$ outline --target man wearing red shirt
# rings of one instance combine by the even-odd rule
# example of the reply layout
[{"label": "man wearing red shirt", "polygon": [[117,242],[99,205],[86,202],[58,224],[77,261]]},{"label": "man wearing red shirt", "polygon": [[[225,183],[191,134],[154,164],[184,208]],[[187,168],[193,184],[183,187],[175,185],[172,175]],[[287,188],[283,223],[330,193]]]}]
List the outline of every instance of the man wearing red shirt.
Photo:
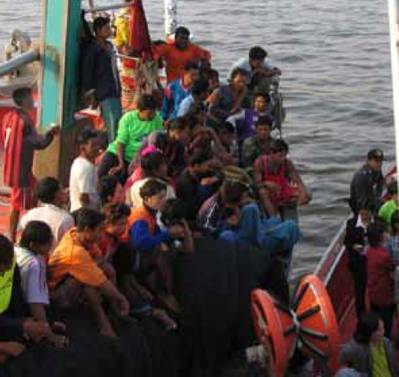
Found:
[{"label": "man wearing red shirt", "polygon": [[32,95],[32,90],[29,88],[18,88],[13,93],[13,98],[16,108],[11,111],[4,116],[2,125],[4,145],[4,167],[3,176],[4,184],[12,188],[11,197],[11,206],[9,230],[11,240],[15,242],[17,226],[19,219],[20,211],[31,209],[34,205],[33,198],[34,179],[32,170],[34,154],[35,150],[42,150],[46,148],[50,145],[54,138],[60,131],[60,127],[56,126],[52,128],[43,135],[39,134],[30,115],[34,108],[34,103]]},{"label": "man wearing red shirt", "polygon": [[378,314],[383,321],[385,326],[385,336],[389,338],[391,333],[393,316],[395,311],[394,294],[394,280],[393,276],[394,270],[394,264],[391,256],[388,250],[383,246],[385,229],[385,224],[380,221],[370,224],[367,230],[369,246],[367,250],[367,264],[368,274],[367,285],[369,300],[371,305],[371,309]]},{"label": "man wearing red shirt", "polygon": [[189,41],[190,31],[184,27],[178,27],[175,32],[175,41],[171,45],[170,43],[158,45],[153,47],[154,56],[156,60],[163,58],[166,63],[167,82],[169,83],[178,79],[182,76],[186,64],[191,61],[197,61],[204,60],[209,62],[211,58],[210,52],[194,44]]}]

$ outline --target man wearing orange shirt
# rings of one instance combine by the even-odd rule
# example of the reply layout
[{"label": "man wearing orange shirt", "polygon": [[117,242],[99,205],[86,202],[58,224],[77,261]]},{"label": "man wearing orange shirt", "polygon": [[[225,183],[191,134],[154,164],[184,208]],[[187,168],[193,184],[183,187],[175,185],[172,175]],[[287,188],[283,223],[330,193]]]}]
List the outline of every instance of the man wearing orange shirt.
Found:
[{"label": "man wearing orange shirt", "polygon": [[154,56],[156,60],[163,58],[166,63],[167,82],[169,83],[180,78],[184,70],[184,67],[189,61],[202,60],[209,62],[211,58],[210,52],[201,48],[189,41],[190,31],[184,27],[178,27],[175,32],[175,40],[173,44],[166,44],[158,45],[153,47]]},{"label": "man wearing orange shirt", "polygon": [[62,240],[50,256],[48,265],[49,271],[49,286],[53,303],[60,308],[67,309],[78,306],[84,299],[93,313],[98,325],[101,334],[112,337],[117,337],[103,306],[103,298],[106,298],[112,307],[119,308],[120,314],[124,316],[129,313],[129,304],[127,300],[107,277],[95,260],[96,256],[102,255],[98,246],[103,230],[104,215],[93,209],[83,208],[77,213],[76,228],[73,228],[66,233]]}]

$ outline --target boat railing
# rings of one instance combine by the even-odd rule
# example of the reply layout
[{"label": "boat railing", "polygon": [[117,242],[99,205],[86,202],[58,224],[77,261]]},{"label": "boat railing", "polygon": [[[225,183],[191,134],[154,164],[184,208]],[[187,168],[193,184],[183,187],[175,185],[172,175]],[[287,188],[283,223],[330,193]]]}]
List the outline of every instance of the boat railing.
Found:
[{"label": "boat railing", "polygon": [[35,50],[31,50],[33,51],[28,51],[16,57],[4,62],[0,64],[0,77],[11,73],[12,72],[25,65],[31,63],[40,59],[40,56],[39,51]]},{"label": "boat railing", "polygon": [[336,265],[338,264],[344,250],[343,239],[344,241],[345,233],[346,222],[345,221],[339,230],[336,235],[330,243],[327,249],[316,268],[315,272],[324,282],[327,286],[334,272]]}]

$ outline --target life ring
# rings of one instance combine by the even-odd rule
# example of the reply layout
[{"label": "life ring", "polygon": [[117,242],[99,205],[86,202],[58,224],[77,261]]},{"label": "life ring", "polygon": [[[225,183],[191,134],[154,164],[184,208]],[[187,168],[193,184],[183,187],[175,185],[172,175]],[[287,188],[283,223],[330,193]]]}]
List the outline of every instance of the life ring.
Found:
[{"label": "life ring", "polygon": [[277,377],[283,377],[289,361],[295,349],[296,335],[292,334],[287,337],[284,336],[285,330],[293,325],[292,314],[283,309],[265,290],[257,289],[252,292],[251,298],[252,304],[252,313],[254,321],[255,332],[260,344],[262,344],[271,361],[270,366],[274,371]]},{"label": "life ring", "polygon": [[296,290],[291,303],[291,308],[296,314],[296,318],[300,323],[298,338],[303,352],[310,357],[317,359],[320,363],[325,364],[330,371],[334,374],[339,367],[339,356],[340,334],[339,328],[334,310],[328,293],[322,281],[315,275],[308,275],[301,279]]},{"label": "life ring", "polygon": [[301,279],[292,298],[289,308],[279,303],[265,291],[260,289],[254,290],[251,295],[251,308],[254,322],[255,332],[260,344],[264,346],[266,352],[270,354],[271,365],[276,377],[283,377],[288,366],[289,361],[297,346],[306,355],[318,361],[322,368],[327,368],[332,374],[340,367],[338,362],[340,338],[338,323],[327,291],[322,282],[316,275],[308,275]]}]

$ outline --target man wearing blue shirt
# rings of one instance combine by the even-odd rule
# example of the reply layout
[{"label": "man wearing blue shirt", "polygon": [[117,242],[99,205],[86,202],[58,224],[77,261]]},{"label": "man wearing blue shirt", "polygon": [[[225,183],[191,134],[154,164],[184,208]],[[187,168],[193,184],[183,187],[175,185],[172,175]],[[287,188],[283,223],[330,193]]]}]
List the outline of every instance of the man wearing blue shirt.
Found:
[{"label": "man wearing blue shirt", "polygon": [[179,107],[182,101],[191,94],[191,90],[194,82],[198,80],[199,76],[199,67],[197,63],[193,62],[189,62],[185,65],[184,72],[182,78],[174,81],[169,84],[165,90],[165,93],[162,105],[161,113],[163,120],[172,120],[176,118],[179,110]]}]

